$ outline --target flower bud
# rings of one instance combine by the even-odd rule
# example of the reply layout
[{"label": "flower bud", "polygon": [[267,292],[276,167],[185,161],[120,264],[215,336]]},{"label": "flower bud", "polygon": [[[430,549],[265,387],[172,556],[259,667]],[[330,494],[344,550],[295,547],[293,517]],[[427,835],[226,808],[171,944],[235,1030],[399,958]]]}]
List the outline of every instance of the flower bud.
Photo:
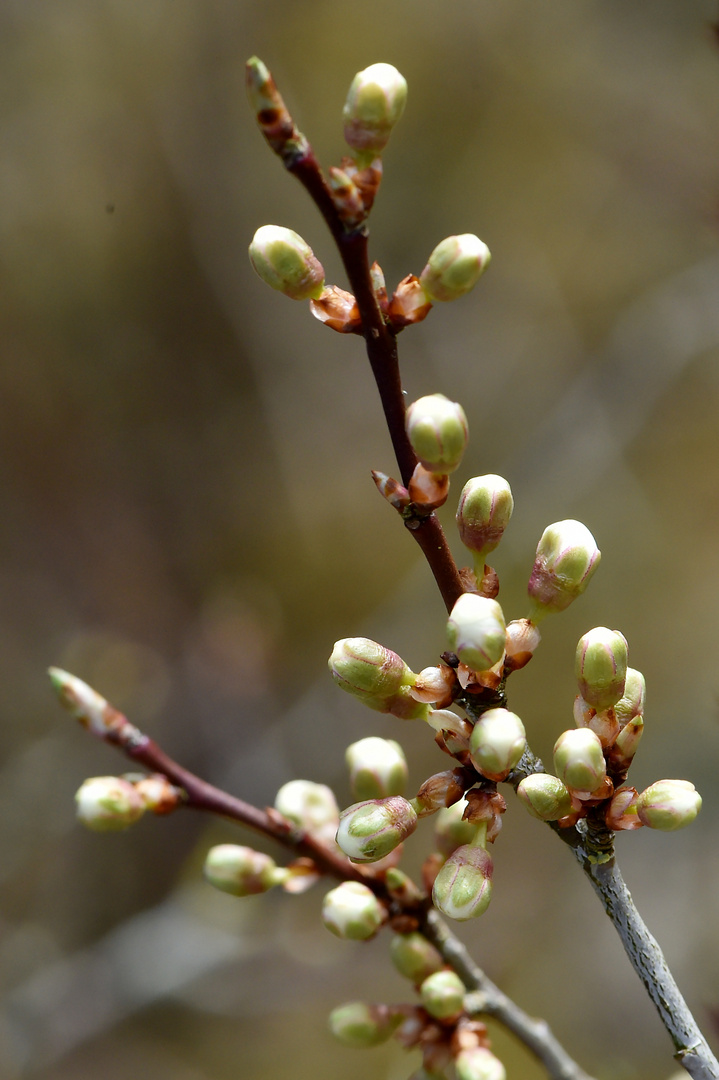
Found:
[{"label": "flower bud", "polygon": [[[336,683],[351,694],[370,703],[373,708],[379,708],[379,702],[397,693],[400,688],[413,682],[413,673],[397,654],[367,638],[358,637],[338,640],[328,661],[331,674]],[[374,699],[378,700],[376,704],[371,704]]]},{"label": "flower bud", "polygon": [[388,142],[392,129],[403,113],[407,95],[407,82],[394,66],[384,63],[376,63],[357,73],[352,81],[343,111],[344,137],[348,145],[365,157],[373,157],[382,151]]},{"label": "flower bud", "polygon": [[325,895],[322,907],[322,918],[325,926],[338,937],[349,940],[366,940],[374,936],[387,917],[387,912],[370,888],[358,882],[345,881]]},{"label": "flower bud", "polygon": [[376,862],[390,853],[416,829],[417,814],[409,802],[398,795],[384,799],[365,801],[354,804],[341,813],[336,839],[341,850],[354,862]]},{"label": "flower bud", "polygon": [[648,827],[666,831],[673,831],[684,827],[694,820],[701,809],[702,799],[692,783],[684,780],[667,779],[655,782],[638,795],[635,805],[639,819]]},{"label": "flower bud", "polygon": [[441,970],[444,966],[444,960],[435,947],[420,932],[413,932],[408,934],[395,934],[390,944],[390,955],[395,968],[404,976],[409,979],[416,985],[422,982],[429,976]]},{"label": "flower bud", "polygon": [[149,810],[158,815],[163,815],[171,812],[181,804],[185,797],[184,792],[170,783],[166,776],[159,774],[145,775],[133,784],[136,792],[140,797],[146,810]]},{"label": "flower bud", "polygon": [[532,657],[541,640],[541,636],[537,627],[528,619],[519,619],[508,623],[505,644],[505,667],[510,671],[518,670],[525,666]]},{"label": "flower bud", "polygon": [[517,787],[517,794],[531,815],[540,820],[547,821],[558,820],[571,812],[572,806],[571,795],[564,783],[557,777],[544,773],[534,773],[524,778]]},{"label": "flower bud", "polygon": [[502,658],[504,652],[506,629],[503,612],[498,602],[474,593],[463,593],[456,602],[447,624],[447,631],[450,647],[461,661],[474,671],[484,671],[490,668]]},{"label": "flower bud", "polygon": [[610,758],[614,767],[620,769],[628,769],[635,754],[643,733],[644,722],[641,714],[629,720],[619,732],[609,752]]},{"label": "flower bud", "polygon": [[627,641],[620,632],[601,627],[597,627],[585,633],[578,643],[575,658],[575,671],[581,696],[588,704],[599,711],[607,710],[616,704],[622,696],[625,686],[627,667]]},{"label": "flower bud", "polygon": [[294,231],[280,226],[266,225],[257,230],[249,249],[250,260],[257,274],[271,287],[296,300],[319,299],[324,287],[324,270],[307,243]]},{"label": "flower bud", "polygon": [[395,740],[387,740],[377,737],[368,737],[351,744],[346,751],[345,758],[350,774],[350,781],[353,793],[358,800],[368,800],[400,795],[404,792],[408,776],[407,762],[401,746]]},{"label": "flower bud", "polygon": [[638,670],[628,667],[626,673],[626,677],[623,695],[614,706],[615,716],[623,728],[631,719],[644,714],[646,695],[646,685],[644,677]]},{"label": "flower bud", "polygon": [[282,786],[277,793],[274,803],[275,809],[284,816],[310,833],[328,843],[334,839],[339,821],[339,810],[334,793],[328,786],[300,779],[289,782]]},{"label": "flower bud", "polygon": [[447,237],[436,246],[420,276],[420,284],[432,301],[452,301],[464,295],[472,289],[489,264],[491,256],[488,247],[474,234],[461,234]]},{"label": "flower bud", "polygon": [[475,554],[475,572],[483,571],[485,557],[498,546],[513,511],[513,498],[509,484],[502,477],[492,474],[470,479],[465,485],[461,494],[456,515],[457,524],[461,541],[471,551]]},{"label": "flower bud", "polygon": [[465,921],[483,914],[491,901],[493,864],[490,854],[481,846],[465,845],[456,849],[441,868],[435,880],[433,888],[433,901],[436,908],[447,917],[460,921]]},{"label": "flower bud", "polygon": [[75,795],[77,817],[84,825],[95,831],[120,831],[135,823],[144,813],[145,805],[141,796],[135,789],[134,785],[123,778],[106,776],[92,778],[85,781]]},{"label": "flower bud", "polygon": [[463,1010],[466,988],[457,974],[453,971],[443,970],[430,975],[422,982],[419,992],[425,1009],[436,1019],[445,1020],[457,1017]]},{"label": "flower bud", "polygon": [[595,792],[604,781],[606,774],[606,765],[600,740],[594,732],[587,728],[569,729],[561,734],[554,746],[554,763],[556,775],[570,788],[584,792]]},{"label": "flower bud", "polygon": [[551,525],[546,528],[539,542],[534,565],[528,586],[528,593],[534,604],[535,610],[531,617],[534,622],[548,613],[563,611],[578,596],[584,591],[600,560],[600,554],[593,536],[582,523],[569,519]]},{"label": "flower bud", "polygon": [[357,1002],[350,1002],[333,1010],[329,1018],[329,1027],[332,1034],[337,1040],[347,1046],[355,1048],[369,1048],[383,1043],[391,1036],[402,1020],[402,1013],[393,1013],[386,1005]]},{"label": "flower bud", "polygon": [[231,844],[223,844],[211,848],[206,857],[204,868],[204,876],[209,883],[219,890],[238,897],[264,893],[284,879],[287,873],[283,868],[279,868],[270,856],[247,847]]},{"label": "flower bud", "polygon": [[408,407],[405,419],[407,436],[421,464],[430,472],[445,474],[453,472],[461,462],[468,440],[468,428],[466,416],[460,404],[449,400],[445,395],[438,393],[419,398]]},{"label": "flower bud", "polygon": [[434,838],[437,849],[447,856],[451,855],[459,846],[472,844],[477,834],[477,825],[463,817],[468,804],[465,797],[451,806],[439,811],[434,822]]},{"label": "flower bud", "polygon": [[477,1046],[462,1050],[455,1060],[455,1068],[457,1080],[506,1080],[506,1071],[501,1061],[487,1048]]},{"label": "flower bud", "polygon": [[477,770],[490,780],[499,781],[505,779],[520,759],[526,747],[526,733],[521,720],[517,715],[503,708],[496,708],[485,711],[473,728],[469,746],[471,760]]},{"label": "flower bud", "polygon": [[455,670],[444,664],[440,666],[432,666],[422,669],[417,675],[414,685],[410,691],[412,697],[421,702],[432,703],[441,708],[445,705],[451,704],[456,683]]}]

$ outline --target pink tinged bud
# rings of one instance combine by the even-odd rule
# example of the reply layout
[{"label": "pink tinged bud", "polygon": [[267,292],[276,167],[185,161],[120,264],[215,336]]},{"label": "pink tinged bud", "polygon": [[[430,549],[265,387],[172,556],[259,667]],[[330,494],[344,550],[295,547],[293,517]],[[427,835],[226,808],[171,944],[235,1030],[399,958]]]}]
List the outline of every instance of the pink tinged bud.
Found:
[{"label": "pink tinged bud", "polygon": [[467,784],[463,770],[459,768],[438,773],[428,778],[421,786],[413,803],[420,817],[428,816],[455,803],[463,797]]},{"label": "pink tinged bud", "polygon": [[408,407],[405,419],[407,436],[421,464],[430,472],[443,473],[452,473],[460,465],[468,440],[468,427],[465,413],[460,404],[450,401],[445,395],[437,393],[419,398]]},{"label": "pink tinged bud", "polygon": [[501,1061],[487,1048],[478,1046],[462,1050],[455,1060],[455,1069],[457,1080],[506,1080],[506,1071]]},{"label": "pink tinged bud", "polygon": [[385,1042],[393,1033],[402,1021],[402,1014],[391,1010],[388,1006],[381,1004],[367,1004],[360,1002],[351,1002],[334,1009],[329,1018],[329,1027],[333,1036],[345,1046],[356,1048],[369,1048]]},{"label": "pink tinged bud", "polygon": [[399,795],[383,799],[360,802],[349,807],[341,813],[336,839],[341,850],[355,863],[376,862],[389,854],[415,830],[418,816],[411,804]]},{"label": "pink tinged bud", "polygon": [[345,141],[363,156],[372,157],[384,149],[394,126],[402,116],[407,96],[407,82],[394,66],[384,63],[376,63],[356,74],[349,90],[343,113]]},{"label": "pink tinged bud", "polygon": [[609,756],[613,766],[617,769],[628,769],[636,752],[643,733],[644,723],[642,715],[638,715],[626,723],[617,736],[609,752]]},{"label": "pink tinged bud", "polygon": [[509,671],[519,670],[527,664],[532,657],[541,640],[541,636],[537,627],[529,619],[521,619],[508,623],[507,628],[505,646],[505,668]]},{"label": "pink tinged bud", "polygon": [[350,775],[350,781],[353,794],[359,800],[369,800],[404,794],[408,777],[408,767],[402,747],[395,740],[387,740],[377,737],[368,737],[352,744],[347,748],[345,756]]},{"label": "pink tinged bud", "polygon": [[572,811],[572,802],[571,795],[565,784],[558,777],[543,773],[534,773],[524,778],[517,787],[517,794],[529,813],[537,819],[545,821],[554,821],[566,816]]},{"label": "pink tinged bud", "polygon": [[393,964],[400,974],[412,981],[416,986],[422,982],[431,975],[441,970],[444,966],[444,960],[434,946],[420,932],[414,932],[407,934],[397,934],[393,937],[390,947],[390,953]]},{"label": "pink tinged bud", "polygon": [[611,799],[605,815],[605,821],[608,828],[615,831],[632,830],[642,827],[642,823],[639,819],[637,813],[637,792],[635,788],[619,788]]},{"label": "pink tinged bud", "polygon": [[431,301],[421,286],[418,278],[411,274],[401,280],[389,302],[388,313],[391,322],[396,331],[407,326],[421,322],[427,317],[432,306]]},{"label": "pink tinged bud", "polygon": [[435,880],[433,888],[433,901],[436,908],[447,917],[460,921],[464,921],[480,916],[487,908],[491,899],[493,865],[491,857],[483,847],[465,845],[456,849],[441,868]]},{"label": "pink tinged bud", "polygon": [[329,666],[332,677],[340,687],[357,697],[383,700],[395,695],[401,688],[414,682],[413,673],[397,654],[367,638],[349,638],[337,641],[329,660]]},{"label": "pink tinged bud", "polygon": [[95,831],[121,831],[133,824],[142,816],[145,810],[145,804],[132,783],[122,778],[106,776],[92,778],[85,781],[75,795],[77,817],[84,825]]},{"label": "pink tinged bud", "polygon": [[366,211],[361,192],[350,175],[344,170],[331,166],[328,171],[329,175],[329,185],[333,194],[333,200],[343,222],[350,227],[358,225],[366,216]]},{"label": "pink tinged bud", "polygon": [[491,258],[490,252],[486,245],[474,234],[462,234],[448,237],[436,246],[420,276],[420,282],[424,290],[431,300],[445,302],[454,300],[468,293],[475,285],[488,266]]},{"label": "pink tinged bud", "polygon": [[420,995],[425,1009],[435,1018],[441,1020],[449,1020],[459,1016],[463,1011],[466,988],[457,974],[452,971],[445,970],[437,972],[427,977],[420,986]]},{"label": "pink tinged bud", "polygon": [[517,715],[503,708],[497,708],[485,711],[473,728],[469,746],[471,759],[475,767],[482,775],[491,780],[500,781],[506,778],[519,761],[526,747],[526,733],[522,722]]},{"label": "pink tinged bud", "polygon": [[554,748],[554,764],[556,774],[568,787],[580,792],[594,792],[603,784],[606,777],[606,767],[602,745],[597,735],[587,728],[566,730],[558,739]]},{"label": "pink tinged bud", "polygon": [[465,798],[447,808],[439,811],[434,821],[434,838],[437,849],[446,856],[451,855],[458,847],[471,844],[477,836],[478,826],[463,817],[468,805]]},{"label": "pink tinged bud", "polygon": [[614,712],[621,727],[625,726],[628,722],[638,716],[643,715],[645,709],[646,693],[646,685],[644,677],[638,670],[627,667],[625,685],[623,695],[614,707]]},{"label": "pink tinged bud", "polygon": [[536,609],[532,618],[533,622],[551,612],[558,612],[567,608],[572,601],[584,591],[600,560],[600,554],[593,536],[581,522],[570,519],[547,526],[538,545],[534,565],[527,589]]},{"label": "pink tinged bud", "polygon": [[648,827],[664,831],[673,831],[687,826],[695,819],[701,808],[702,800],[694,785],[688,781],[667,779],[655,782],[638,795],[636,802],[637,814],[642,823]]},{"label": "pink tinged bud", "polygon": [[627,641],[621,633],[604,627],[597,627],[587,632],[579,641],[575,656],[575,673],[581,695],[586,702],[598,711],[604,711],[615,705],[623,695],[625,686],[627,667]]},{"label": "pink tinged bud", "polygon": [[486,671],[501,660],[504,652],[506,629],[503,613],[498,601],[470,593],[464,593],[459,597],[452,610],[447,625],[447,631],[450,647],[462,663],[474,671]]},{"label": "pink tinged bud", "polygon": [[315,318],[337,332],[344,333],[361,333],[361,316],[354,295],[336,286],[329,286],[323,290],[319,298],[310,300],[310,309]]},{"label": "pink tinged bud", "polygon": [[247,847],[230,844],[222,844],[214,847],[208,852],[204,867],[204,875],[209,884],[221,891],[239,897],[263,893],[282,882],[288,871],[278,868],[271,857]]},{"label": "pink tinged bud", "polygon": [[477,556],[474,569],[483,572],[484,558],[497,547],[510,520],[513,509],[513,499],[509,483],[501,477],[493,474],[470,479],[465,485],[461,494],[456,515],[457,526],[462,543]]},{"label": "pink tinged bud", "polygon": [[325,926],[338,937],[348,940],[367,940],[374,936],[387,918],[387,912],[370,888],[360,883],[347,881],[342,883],[325,895],[322,907],[322,918]]},{"label": "pink tinged bud", "polygon": [[339,809],[333,792],[328,786],[300,779],[289,782],[282,786],[277,793],[274,803],[275,809],[285,817],[311,834],[329,843],[334,839],[339,821]]},{"label": "pink tinged bud", "polygon": [[612,746],[621,728],[612,708],[599,712],[579,695],[575,698],[573,711],[576,727],[586,727],[591,729],[599,738],[604,748],[608,748]]},{"label": "pink tinged bud", "polygon": [[324,270],[307,243],[294,231],[280,226],[266,225],[257,230],[249,249],[250,260],[257,274],[271,287],[296,300],[318,299],[324,290]]}]

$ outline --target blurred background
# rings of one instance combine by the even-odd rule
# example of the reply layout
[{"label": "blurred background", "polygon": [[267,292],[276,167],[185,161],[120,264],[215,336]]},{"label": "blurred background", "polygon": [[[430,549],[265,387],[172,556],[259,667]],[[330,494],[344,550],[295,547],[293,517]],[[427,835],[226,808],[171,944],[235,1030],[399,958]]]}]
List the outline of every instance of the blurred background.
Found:
[{"label": "blurred background", "polygon": [[[439,390],[464,403],[473,439],[455,488],[476,473],[502,472],[515,490],[515,517],[495,557],[508,619],[523,616],[535,543],[548,522],[578,516],[596,535],[604,561],[587,594],[563,615],[546,621],[540,654],[511,684],[511,701],[542,756],[571,721],[575,641],[594,624],[621,628],[649,685],[645,737],[631,776],[638,788],[666,775],[692,779],[705,796],[702,817],[686,834],[622,834],[617,849],[630,889],[711,1040],[711,1011],[719,1005],[719,852],[717,848],[719,496],[719,55],[710,0],[401,1],[342,6],[318,0],[3,0],[0,11],[2,289],[0,293],[0,680],[2,699],[0,806],[0,1076],[5,1080],[163,1079],[405,1080],[419,1062],[393,1045],[362,1053],[333,1045],[325,1028],[328,1010],[347,999],[407,1001],[412,994],[388,963],[385,936],[364,947],[334,940],[319,922],[322,885],[302,897],[226,898],[201,883],[206,848],[225,839],[272,849],[229,825],[182,813],[104,837],[76,825],[72,797],[85,777],[125,771],[125,761],[84,734],[54,702],[44,670],[52,662],[84,677],[188,767],[258,805],[270,804],[280,784],[298,776],[333,785],[341,805],[351,801],[342,758],[346,744],[369,733],[403,740],[414,786],[446,765],[426,730],[367,712],[333,688],[325,664],[335,638],[363,633],[391,646],[417,671],[445,648],[443,606],[413,543],[373,488],[368,470],[394,468],[360,339],[337,336],[253,276],[245,250],[258,225],[280,223],[303,234],[338,285],[346,284],[315,208],[266,147],[244,102],[243,61],[255,52],[272,68],[290,108],[327,166],[342,157],[341,108],[353,73],[375,61],[393,62],[409,80],[409,104],[385,155],[385,179],[372,219],[372,249],[392,287],[451,232],[477,232],[493,251],[493,265],[475,293],[399,338],[408,397]],[[672,1074],[671,1045],[595,897],[563,845],[511,802],[496,849],[495,899],[485,917],[459,931],[488,973],[528,1011],[544,1016],[582,1065],[601,1080],[659,1080]],[[496,1043],[512,1078],[537,1079],[544,1073],[498,1032]],[[406,847],[412,870],[428,847],[429,826]],[[452,524],[454,494],[443,512],[459,560]]]}]

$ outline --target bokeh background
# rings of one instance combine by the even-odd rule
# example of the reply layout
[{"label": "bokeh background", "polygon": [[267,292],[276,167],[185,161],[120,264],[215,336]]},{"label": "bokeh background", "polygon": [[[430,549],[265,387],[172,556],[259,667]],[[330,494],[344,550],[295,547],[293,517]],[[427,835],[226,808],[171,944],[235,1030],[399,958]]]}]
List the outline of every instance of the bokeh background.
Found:
[{"label": "bokeh background", "polygon": [[[0,750],[0,1076],[5,1080],[160,1079],[404,1080],[419,1063],[393,1045],[363,1054],[333,1045],[324,1028],[327,1011],[345,999],[405,1001],[410,993],[388,963],[384,936],[364,947],[334,940],[317,919],[322,886],[299,899],[274,894],[237,902],[201,884],[202,855],[213,841],[251,839],[227,825],[182,813],[106,837],[75,825],[72,794],[86,776],[123,771],[123,760],[87,736],[54,703],[44,671],[53,662],[85,677],[189,767],[261,806],[297,775],[330,784],[347,804],[343,747],[365,733],[403,739],[414,785],[445,765],[426,731],[364,711],[331,686],[325,662],[336,637],[365,633],[395,648],[417,671],[444,649],[442,605],[413,544],[369,481],[370,467],[393,471],[390,449],[359,340],[333,334],[252,275],[245,248],[258,225],[278,222],[303,233],[338,284],[345,284],[316,210],[264,145],[244,102],[243,60],[258,52],[273,70],[290,107],[327,165],[343,155],[340,110],[353,72],[379,59],[396,64],[410,82],[409,105],[385,156],[385,179],[373,216],[372,250],[391,283],[422,268],[431,248],[450,232],[476,231],[493,250],[492,268],[470,299],[442,307],[399,340],[409,397],[440,390],[464,403],[472,442],[458,481],[485,471],[506,474],[515,491],[516,514],[496,558],[507,617],[521,617],[535,543],[548,522],[578,516],[596,534],[604,559],[588,593],[570,611],[547,622],[540,654],[510,688],[537,751],[546,756],[571,717],[574,643],[593,624],[621,628],[650,687],[645,736],[632,776],[639,788],[664,775],[692,778],[705,796],[703,815],[686,834],[626,833],[617,844],[629,886],[711,1039],[711,1010],[719,1004],[718,700],[719,472],[719,57],[710,0],[475,0],[332,3],[316,0],[4,0],[0,6],[1,174],[0,405]],[[487,972],[529,1011],[544,1016],[586,1069],[603,1080],[660,1080],[673,1072],[670,1044],[594,896],[564,847],[512,803],[496,848],[496,897],[484,918],[460,931]],[[498,1034],[510,1077],[534,1080],[543,1072]],[[426,849],[428,829],[407,846],[410,868]]]}]

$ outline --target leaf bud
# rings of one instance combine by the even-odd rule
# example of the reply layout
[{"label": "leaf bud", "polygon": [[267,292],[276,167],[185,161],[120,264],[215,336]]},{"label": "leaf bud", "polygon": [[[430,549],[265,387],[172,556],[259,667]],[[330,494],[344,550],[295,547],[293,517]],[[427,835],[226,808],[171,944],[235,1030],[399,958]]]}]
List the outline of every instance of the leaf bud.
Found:
[{"label": "leaf bud", "polygon": [[352,81],[343,111],[345,141],[364,158],[372,158],[382,151],[388,142],[392,129],[403,113],[407,96],[407,82],[395,67],[386,63],[376,63],[357,73]]},{"label": "leaf bud", "polygon": [[646,695],[646,685],[644,677],[638,670],[628,667],[626,673],[626,679],[623,694],[619,701],[614,706],[615,716],[622,727],[637,716],[643,715],[645,707]]},{"label": "leaf bud", "polygon": [[627,641],[621,633],[604,627],[597,627],[585,633],[578,643],[575,658],[575,672],[581,697],[596,710],[603,711],[613,707],[620,699],[624,692],[627,668]]},{"label": "leaf bud", "polygon": [[[328,662],[332,677],[341,688],[363,700],[386,699],[397,693],[401,687],[413,684],[414,675],[398,654],[367,638],[355,637],[337,641]],[[370,707],[378,708],[377,703]]]},{"label": "leaf bud", "polygon": [[350,1002],[334,1009],[329,1018],[329,1027],[332,1034],[338,1041],[349,1047],[358,1048],[369,1048],[383,1043],[391,1036],[402,1020],[402,1014],[391,1010],[388,1006],[381,1004],[366,1004],[362,1002]]},{"label": "leaf bud", "polygon": [[485,557],[497,547],[510,520],[513,509],[513,499],[509,483],[501,477],[493,474],[470,479],[465,485],[461,494],[456,515],[457,524],[461,541],[475,556],[475,572],[479,579],[483,575]]},{"label": "leaf bud", "polygon": [[405,419],[407,436],[421,464],[430,472],[445,474],[453,472],[460,465],[468,440],[468,426],[466,416],[461,404],[450,401],[444,394],[436,393],[419,398],[408,407]]},{"label": "leaf bud", "polygon": [[559,736],[554,747],[554,763],[556,775],[570,788],[584,792],[594,792],[602,785],[606,776],[606,766],[601,742],[597,735],[588,728],[574,728],[566,731]]},{"label": "leaf bud", "polygon": [[342,811],[336,837],[339,848],[355,863],[376,862],[389,854],[415,830],[418,816],[411,804],[399,795],[384,799],[359,802]]},{"label": "leaf bud", "polygon": [[209,883],[219,890],[237,897],[242,897],[263,893],[281,882],[287,875],[285,868],[279,868],[270,856],[247,847],[231,844],[223,844],[211,848],[206,857],[204,868],[204,876]]},{"label": "leaf bud", "polygon": [[419,932],[413,932],[408,934],[395,934],[391,941],[390,950],[391,959],[396,969],[405,977],[417,985],[424,981],[428,976],[442,970],[445,961],[435,947]]},{"label": "leaf bud", "polygon": [[496,600],[480,596],[475,593],[463,593],[454,605],[447,624],[447,631],[450,647],[462,663],[475,671],[485,671],[500,661],[504,652],[506,629],[502,608]]},{"label": "leaf bud", "polygon": [[434,838],[437,849],[447,856],[451,855],[459,846],[472,844],[477,834],[478,826],[463,817],[468,804],[464,798],[451,806],[439,811],[434,822]]},{"label": "leaf bud", "polygon": [[419,992],[425,1009],[435,1018],[441,1020],[449,1020],[458,1017],[463,1010],[466,989],[461,979],[454,971],[442,970],[430,975],[422,982]]},{"label": "leaf bud", "polygon": [[285,817],[297,825],[326,842],[331,842],[334,838],[339,821],[339,810],[334,793],[328,786],[301,779],[296,779],[285,784],[278,790],[274,803],[275,809]]},{"label": "leaf bud", "polygon": [[349,770],[352,792],[358,800],[376,799],[403,794],[408,776],[408,768],[403,749],[397,741],[371,736],[351,744],[346,751],[345,758]]},{"label": "leaf bud", "polygon": [[635,803],[638,817],[646,826],[663,831],[673,831],[689,825],[696,817],[702,805],[702,800],[691,781],[667,779],[655,782],[639,794]]},{"label": "leaf bud", "polygon": [[436,908],[447,917],[460,921],[464,921],[480,916],[487,908],[491,899],[493,865],[491,856],[484,848],[468,844],[457,848],[449,857],[438,873],[433,886],[433,901]]},{"label": "leaf bud", "polygon": [[535,561],[528,585],[528,593],[534,604],[534,611],[530,617],[535,621],[549,613],[563,611],[577,597],[583,593],[600,560],[600,553],[591,532],[581,522],[570,519],[552,524],[546,528],[538,544]]},{"label": "leaf bud", "polygon": [[517,787],[517,795],[531,815],[540,820],[547,821],[558,820],[572,812],[572,801],[570,793],[564,783],[557,777],[544,773],[533,773],[524,778]]},{"label": "leaf bud", "polygon": [[526,747],[526,733],[522,722],[516,714],[503,708],[496,708],[485,711],[475,725],[471,734],[469,747],[471,760],[477,770],[488,779],[498,781],[505,779],[520,759]]},{"label": "leaf bud", "polygon": [[84,782],[75,795],[77,817],[84,825],[95,831],[121,831],[133,824],[142,816],[146,808],[144,801],[131,782],[122,778],[110,776],[90,778]]},{"label": "leaf bud", "polygon": [[318,299],[324,288],[324,270],[307,243],[295,231],[279,226],[267,225],[259,228],[255,234],[249,249],[250,260],[257,274],[272,288],[295,300]]},{"label": "leaf bud", "polygon": [[387,918],[387,911],[369,887],[358,882],[344,881],[325,895],[322,907],[322,918],[325,926],[338,937],[348,940],[367,940],[374,936]]},{"label": "leaf bud", "polygon": [[486,1047],[475,1046],[461,1051],[455,1059],[455,1068],[457,1080],[506,1080],[506,1071],[501,1061]]},{"label": "leaf bud", "polygon": [[455,300],[469,292],[475,285],[489,264],[491,257],[488,247],[475,234],[462,234],[447,237],[436,246],[420,276],[420,284],[431,300],[443,302]]}]

